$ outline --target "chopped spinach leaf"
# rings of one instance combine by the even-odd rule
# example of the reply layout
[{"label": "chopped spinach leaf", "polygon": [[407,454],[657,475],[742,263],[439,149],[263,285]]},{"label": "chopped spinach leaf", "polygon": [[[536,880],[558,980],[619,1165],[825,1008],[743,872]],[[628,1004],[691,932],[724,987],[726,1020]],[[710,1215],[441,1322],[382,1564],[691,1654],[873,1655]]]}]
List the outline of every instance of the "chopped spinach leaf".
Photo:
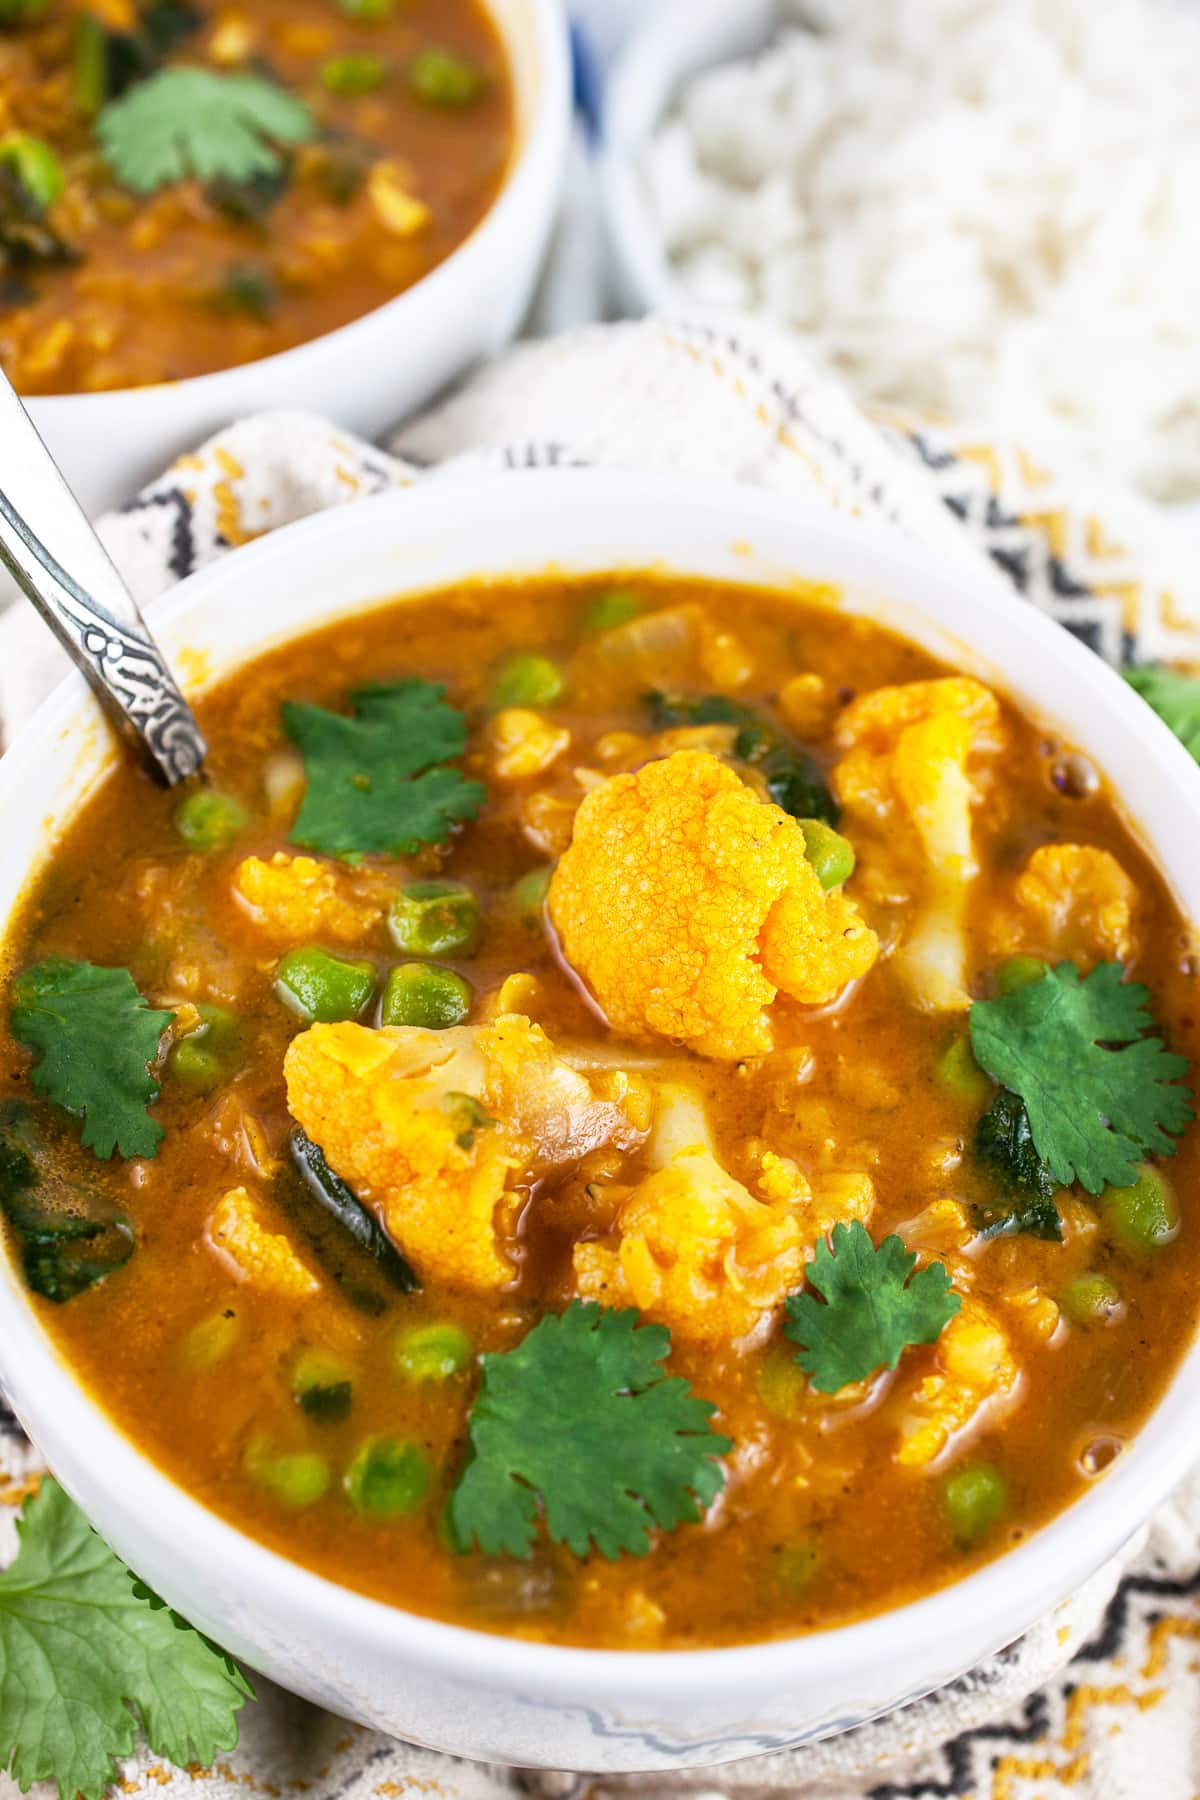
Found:
[{"label": "chopped spinach leaf", "polygon": [[368,1209],[360,1202],[346,1182],[331,1169],[322,1150],[301,1129],[295,1128],[289,1139],[292,1158],[305,1190],[343,1230],[357,1247],[367,1254],[390,1285],[405,1294],[419,1291],[420,1283],[412,1268]]},{"label": "chopped spinach leaf", "polygon": [[816,760],[762,715],[731,697],[719,694],[695,695],[668,694],[654,689],[644,697],[654,726],[657,730],[717,724],[738,727],[732,750],[735,757],[760,770],[772,801],[793,817],[819,820],[836,827],[841,813]]},{"label": "chopped spinach leaf", "polygon": [[1054,1198],[1061,1185],[1048,1165],[1038,1156],[1025,1103],[1018,1095],[1001,1088],[976,1126],[975,1153],[980,1166],[995,1180],[997,1196],[975,1207],[976,1224],[987,1237],[1018,1233],[1025,1233],[1060,1242],[1062,1235],[1061,1217]]},{"label": "chopped spinach leaf", "polygon": [[8,1222],[19,1251],[24,1278],[31,1291],[55,1303],[65,1303],[123,1265],[133,1253],[135,1242],[129,1221],[98,1197],[71,1186],[41,1165],[46,1151],[31,1110],[20,1102],[0,1102],[0,1213]]}]

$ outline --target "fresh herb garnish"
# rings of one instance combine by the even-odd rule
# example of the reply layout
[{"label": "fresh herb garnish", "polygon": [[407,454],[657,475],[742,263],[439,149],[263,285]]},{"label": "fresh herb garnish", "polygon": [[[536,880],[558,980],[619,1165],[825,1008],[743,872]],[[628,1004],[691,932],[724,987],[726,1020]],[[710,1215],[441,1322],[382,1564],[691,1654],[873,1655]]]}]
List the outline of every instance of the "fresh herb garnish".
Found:
[{"label": "fresh herb garnish", "polygon": [[782,809],[797,818],[817,819],[836,827],[841,812],[815,760],[754,710],[724,695],[683,696],[652,690],[645,697],[656,730],[724,723],[738,728],[733,747],[733,756],[760,770],[771,798]]},{"label": "fresh herb garnish", "polygon": [[192,177],[208,183],[219,178],[244,182],[258,175],[273,175],[285,167],[279,145],[307,141],[316,135],[317,124],[308,106],[269,80],[250,74],[220,74],[200,68],[172,68],[162,70],[104,107],[95,123],[98,142],[114,176],[139,194]]},{"label": "fresh herb garnish", "polygon": [[101,1197],[74,1189],[44,1165],[44,1149],[30,1109],[20,1101],[0,1102],[0,1212],[12,1229],[27,1284],[33,1292],[57,1304],[68,1301],[124,1264],[132,1254],[136,1243],[129,1222]]},{"label": "fresh herb garnish", "polygon": [[528,1558],[533,1548],[540,1500],[548,1536],[583,1557],[593,1544],[606,1557],[648,1553],[653,1526],[667,1530],[684,1521],[694,1522],[722,1488],[724,1476],[716,1459],[732,1445],[709,1429],[714,1406],[693,1394],[684,1379],[664,1377],[662,1364],[671,1346],[666,1327],[639,1324],[636,1311],[609,1311],[593,1303],[576,1301],[560,1316],[545,1316],[514,1351],[482,1357],[483,1381],[469,1420],[471,1458],[448,1501],[447,1522],[455,1547]]},{"label": "fresh herb garnish", "polygon": [[0,1575],[0,1766],[8,1768],[22,1792],[41,1779],[56,1782],[61,1800],[98,1800],[115,1778],[114,1762],[134,1752],[140,1728],[152,1750],[182,1768],[193,1762],[208,1767],[217,1752],[231,1749],[238,1739],[237,1714],[254,1690],[234,1663],[142,1586],[99,1537],[55,1481],[46,1478],[18,1524],[20,1548],[16,1559]]},{"label": "fresh herb garnish", "polygon": [[975,1154],[982,1167],[994,1178],[998,1191],[997,1198],[975,1207],[976,1224],[987,1237],[1023,1233],[1061,1242],[1062,1222],[1054,1197],[1060,1186],[1049,1166],[1038,1156],[1025,1104],[1019,1096],[1002,1087],[978,1122],[975,1135]]},{"label": "fresh herb garnish", "polygon": [[961,1307],[961,1297],[950,1289],[950,1278],[943,1264],[933,1262],[914,1274],[917,1257],[906,1250],[902,1239],[893,1233],[876,1248],[861,1221],[834,1226],[831,1244],[821,1241],[807,1271],[808,1284],[823,1296],[824,1304],[805,1291],[787,1297],[784,1331],[801,1348],[796,1358],[817,1390],[833,1394],[845,1386],[863,1380],[879,1368],[894,1368],[906,1346],[932,1343]]},{"label": "fresh herb garnish", "polygon": [[1189,1067],[1186,1057],[1168,1052],[1158,1034],[1146,1035],[1153,1025],[1145,986],[1124,982],[1120,963],[1100,962],[1085,979],[1074,964],[1065,961],[1036,980],[994,1000],[974,1004],[970,1016],[971,1049],[983,1070],[1024,1100],[1035,1150],[1062,1187],[1078,1180],[1089,1193],[1099,1193],[1107,1183],[1124,1188],[1137,1180],[1136,1162],[1149,1153],[1174,1154],[1175,1138],[1194,1116],[1191,1095],[1178,1083]]},{"label": "fresh herb garnish", "polygon": [[305,703],[284,703],[283,726],[302,754],[307,778],[306,792],[291,834],[294,843],[338,856],[378,853],[407,856],[423,845],[444,843],[454,825],[473,818],[486,800],[486,789],[449,764],[466,747],[467,729],[464,714],[444,701],[444,688],[416,677],[395,683],[366,686],[352,694],[353,716]]},{"label": "fresh herb garnish", "polygon": [[1200,763],[1200,677],[1161,667],[1145,666],[1125,669],[1124,678],[1158,715],[1195,759]]},{"label": "fresh herb garnish", "polygon": [[147,1066],[157,1057],[160,1037],[175,1015],[148,1007],[127,969],[104,967],[54,956],[25,971],[13,984],[11,1024],[14,1037],[41,1055],[31,1075],[32,1089],[84,1122],[82,1144],[106,1161],[116,1149],[122,1157],[154,1157],[164,1132],[145,1109],[160,1091]]}]

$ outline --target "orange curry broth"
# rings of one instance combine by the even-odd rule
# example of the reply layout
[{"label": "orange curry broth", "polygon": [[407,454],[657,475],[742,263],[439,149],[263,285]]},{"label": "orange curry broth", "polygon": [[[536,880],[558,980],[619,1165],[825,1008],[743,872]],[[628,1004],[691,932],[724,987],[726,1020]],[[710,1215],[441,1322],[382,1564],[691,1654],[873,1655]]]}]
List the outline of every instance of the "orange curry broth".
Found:
[{"label": "orange curry broth", "polygon": [[[243,800],[253,817],[228,853],[187,854],[170,823],[175,801],[127,763],[114,772],[68,831],[15,926],[10,973],[49,953],[129,966],[152,1005],[201,998],[236,1007],[246,1030],[245,1064],[229,1086],[195,1099],[166,1082],[154,1111],[167,1133],[155,1160],[98,1164],[63,1125],[54,1151],[66,1173],[110,1191],[135,1224],[138,1249],[125,1267],[63,1306],[35,1303],[45,1326],[95,1398],[154,1460],[206,1504],[247,1532],[339,1582],[423,1614],[552,1641],[619,1647],[695,1646],[763,1638],[852,1620],[920,1595],[1020,1540],[1073,1498],[1133,1436],[1192,1336],[1199,1250],[1192,1211],[1200,1150],[1193,1130],[1168,1169],[1184,1208],[1177,1242],[1140,1260],[1086,1227],[1062,1245],[1021,1235],[979,1243],[951,1263],[1002,1321],[1021,1371],[1017,1404],[998,1424],[986,1419],[928,1468],[895,1463],[897,1398],[932,1369],[933,1348],[908,1348],[897,1370],[833,1400],[806,1391],[775,1319],[764,1339],[710,1350],[676,1343],[668,1365],[720,1408],[715,1425],[735,1441],[724,1492],[701,1523],[658,1535],[650,1556],[607,1562],[540,1547],[529,1565],[447,1552],[437,1534],[440,1505],[460,1466],[474,1377],[417,1387],[399,1377],[393,1347],[401,1329],[421,1321],[458,1321],[479,1349],[505,1349],[570,1295],[571,1241],[603,1227],[579,1178],[533,1194],[514,1225],[518,1280],[495,1301],[427,1286],[374,1318],[354,1308],[332,1281],[302,1305],[255,1294],[204,1243],[208,1210],[232,1186],[290,1195],[281,1058],[300,1025],[272,995],[272,969],[279,950],[231,899],[231,874],[242,856],[284,848],[289,820],[266,815],[263,775],[283,746],[278,703],[299,697],[341,708],[352,685],[418,672],[444,681],[473,724],[467,767],[487,776],[486,687],[495,657],[512,648],[541,650],[561,661],[569,687],[553,717],[571,729],[573,749],[547,776],[492,790],[486,812],[442,853],[380,866],[390,882],[443,869],[479,892],[487,929],[476,957],[456,963],[475,988],[474,1018],[508,973],[528,970],[542,985],[531,1011],[554,1039],[606,1036],[541,929],[521,922],[509,896],[513,881],[560,849],[570,820],[534,795],[580,798],[574,774],[606,731],[649,729],[640,697],[649,685],[711,688],[689,650],[647,668],[607,670],[579,620],[599,586],[546,581],[454,590],[338,625],[268,655],[200,700],[214,783]],[[908,1230],[936,1196],[980,1197],[967,1148],[980,1105],[947,1094],[932,1072],[949,1021],[909,1003],[885,957],[841,1006],[776,1006],[779,1051],[757,1064],[706,1063],[659,1046],[665,1068],[689,1063],[706,1095],[719,1154],[734,1177],[753,1182],[747,1147],[762,1138],[812,1171],[825,1158],[871,1172],[878,1196],[870,1233]],[[1011,747],[975,820],[981,870],[970,908],[971,991],[986,996],[997,959],[989,935],[1030,848],[1057,838],[1109,847],[1138,884],[1141,954],[1134,965],[1170,1044],[1195,1058],[1198,1020],[1184,924],[1104,790],[1073,800],[1049,779],[1060,748],[1005,705]],[[693,602],[713,624],[733,620],[749,674],[737,697],[761,705],[798,671],[824,677],[831,718],[852,693],[944,673],[917,648],[820,600],[626,576],[653,608]],[[412,1518],[378,1522],[357,1515],[338,1480],[366,1434],[402,1434],[426,1447],[438,1472],[429,1502]],[[998,1465],[1012,1492],[1007,1519],[974,1551],[957,1547],[939,1492],[945,1469],[975,1457]],[[247,1444],[260,1432],[279,1450],[319,1450],[334,1469],[326,1497],[303,1511],[283,1508],[242,1467]],[[344,1422],[314,1423],[292,1401],[287,1374],[303,1347],[334,1348],[354,1365],[354,1407]],[[1126,1299],[1123,1316],[1101,1327],[1041,1329],[1030,1291],[1051,1295],[1087,1267],[1113,1275]],[[214,1314],[235,1320],[234,1344],[214,1368],[188,1367],[187,1334]],[[29,1056],[0,1035],[0,1098],[27,1093]],[[887,945],[900,917],[864,890],[861,868],[849,885]],[[343,953],[396,961],[383,924]],[[279,1229],[303,1232],[292,1200],[270,1200]],[[833,760],[828,726],[809,739],[821,761]],[[637,1178],[637,1152],[619,1174]]]},{"label": "orange curry broth", "polygon": [[[67,186],[46,219],[78,256],[75,264],[10,271],[0,290],[0,366],[22,394],[87,392],[173,381],[253,361],[308,341],[375,309],[420,280],[463,242],[493,204],[509,163],[514,131],[511,86],[503,48],[479,0],[401,0],[381,22],[349,19],[334,0],[191,0],[201,22],[167,58],[165,66],[198,66],[223,72],[263,72],[308,103],[328,138],[296,147],[287,189],[259,220],[231,220],[197,181],[172,184],[144,197],[122,188],[108,176],[72,92],[73,29],[78,12],[122,16],[125,0],[51,0],[46,18],[36,24],[0,28],[0,130],[30,133],[50,143],[63,164]],[[414,57],[431,46],[469,59],[485,77],[481,94],[467,106],[443,107],[416,98],[405,74]],[[330,93],[320,78],[324,64],[347,54],[379,57],[387,69],[382,86],[361,96]],[[229,301],[224,285],[233,270],[268,284],[263,309]],[[339,173],[354,166],[361,177],[347,198],[339,190]],[[420,202],[425,214],[388,205],[396,192]]]}]

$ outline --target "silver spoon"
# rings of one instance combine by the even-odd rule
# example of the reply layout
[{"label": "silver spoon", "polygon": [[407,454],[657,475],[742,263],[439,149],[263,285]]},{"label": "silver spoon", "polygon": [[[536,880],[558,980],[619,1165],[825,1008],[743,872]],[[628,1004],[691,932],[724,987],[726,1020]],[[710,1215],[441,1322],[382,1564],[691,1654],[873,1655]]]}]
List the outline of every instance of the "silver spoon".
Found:
[{"label": "silver spoon", "polygon": [[153,773],[169,787],[200,771],[207,748],[196,721],[132,597],[8,380],[0,373],[0,559],[88,681],[121,736],[146,759]]}]

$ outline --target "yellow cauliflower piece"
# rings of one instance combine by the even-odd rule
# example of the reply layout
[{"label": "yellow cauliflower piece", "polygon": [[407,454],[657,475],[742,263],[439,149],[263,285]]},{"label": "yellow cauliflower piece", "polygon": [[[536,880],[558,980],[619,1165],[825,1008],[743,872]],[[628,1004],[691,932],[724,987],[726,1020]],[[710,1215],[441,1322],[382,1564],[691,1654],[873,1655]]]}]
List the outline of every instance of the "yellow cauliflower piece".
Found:
[{"label": "yellow cauliflower piece", "polygon": [[546,771],[570,745],[572,734],[564,727],[556,726],[530,709],[514,707],[501,710],[491,722],[492,768],[498,779],[508,782],[524,780]]},{"label": "yellow cauliflower piece", "polygon": [[826,1001],[871,967],[879,950],[876,937],[844,894],[823,890],[807,859],[801,826],[778,807],[758,799],[718,757],[706,751],[681,751],[605,781],[579,807],[570,846],[557,864],[549,893],[549,912],[568,962],[588,984],[613,1030],[636,1037],[662,1035],[710,1056],[733,1059],[767,1052],[773,1043],[768,1010],[779,992],[810,1004]]},{"label": "yellow cauliflower piece", "polygon": [[215,1205],[208,1218],[206,1230],[208,1245],[237,1276],[261,1291],[294,1300],[305,1299],[318,1292],[322,1284],[316,1274],[302,1260],[285,1234],[272,1230],[264,1220],[262,1204],[242,1185],[226,1193]]},{"label": "yellow cauliflower piece", "polygon": [[1000,710],[995,695],[969,677],[950,677],[878,689],[849,705],[838,722],[837,743],[846,753],[833,772],[834,791],[846,812],[884,835],[880,843],[859,848],[866,863],[894,861],[909,839],[896,833],[898,821],[908,826],[921,855],[916,875],[921,895],[895,953],[894,965],[917,1001],[934,1010],[965,1009],[971,1002],[965,986],[965,914],[969,885],[977,872],[971,816],[976,793],[969,771],[971,758],[1001,749]]},{"label": "yellow cauliflower piece", "polygon": [[669,1325],[680,1338],[701,1342],[726,1341],[744,1336],[800,1282],[806,1259],[837,1218],[866,1217],[874,1205],[874,1190],[867,1175],[832,1177],[828,1193],[815,1200],[807,1179],[790,1159],[764,1155],[760,1199],[728,1174],[714,1154],[703,1109],[686,1090],[664,1088],[648,1155],[653,1170],[624,1199],[609,1239],[577,1244],[573,1260],[578,1293],[610,1305],[629,1305]]},{"label": "yellow cauliflower piece", "polygon": [[1000,920],[993,936],[996,949],[1002,952],[1022,951],[1052,960],[1069,958],[1086,970],[1099,960],[1130,961],[1139,949],[1136,922],[1139,890],[1117,859],[1108,851],[1091,845],[1051,844],[1033,850],[1013,888],[1018,917]]},{"label": "yellow cauliflower piece", "polygon": [[350,943],[359,941],[377,925],[383,914],[385,902],[376,879],[370,873],[357,877],[311,857],[277,852],[267,861],[253,855],[240,863],[235,873],[232,891],[255,922],[278,941],[299,941],[315,937]]},{"label": "yellow cauliflower piece", "polygon": [[487,1290],[504,1286],[514,1273],[497,1225],[497,1209],[508,1188],[582,1156],[614,1138],[630,1143],[637,1138],[618,1103],[597,1099],[588,1080],[560,1060],[545,1033],[521,1014],[508,1014],[485,1025],[436,1031],[400,1026],[373,1031],[353,1023],[314,1026],[291,1042],[284,1063],[290,1111],[334,1169],[375,1213],[421,1274],[464,1288]]},{"label": "yellow cauliflower piece", "polygon": [[901,1466],[925,1467],[944,1450],[953,1435],[977,1420],[986,1407],[994,1414],[1007,1409],[1015,1399],[1020,1369],[1002,1327],[979,1301],[967,1297],[958,1314],[947,1323],[933,1350],[933,1371],[920,1377],[902,1398],[899,1419],[899,1445],[895,1454]]}]

